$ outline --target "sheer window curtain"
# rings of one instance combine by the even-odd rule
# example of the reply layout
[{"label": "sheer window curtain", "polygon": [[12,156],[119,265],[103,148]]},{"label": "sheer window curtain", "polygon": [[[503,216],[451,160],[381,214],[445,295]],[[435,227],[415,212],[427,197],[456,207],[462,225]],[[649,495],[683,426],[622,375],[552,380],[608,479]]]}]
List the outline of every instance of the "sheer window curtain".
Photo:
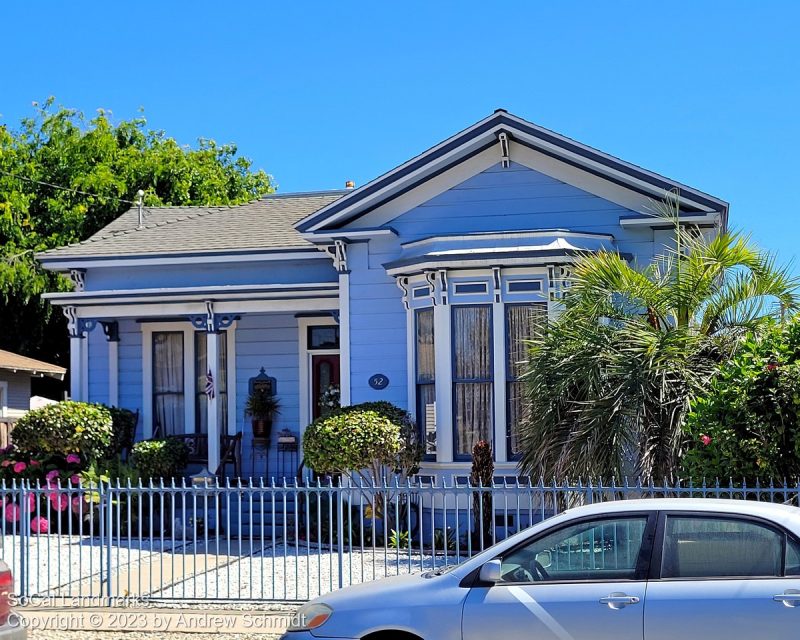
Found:
[{"label": "sheer window curtain", "polygon": [[452,327],[454,356],[453,385],[455,441],[455,455],[461,458],[469,457],[476,442],[480,440],[490,441],[493,428],[493,368],[491,306],[487,305],[478,306],[454,306]]},{"label": "sheer window curtain", "polygon": [[518,426],[523,416],[524,406],[523,382],[520,381],[528,358],[526,341],[545,328],[547,321],[547,303],[531,303],[531,304],[506,305],[507,346],[507,381],[506,386],[508,455],[513,458],[520,455],[519,433]]},{"label": "sheer window curtain", "polygon": [[436,411],[434,318],[433,309],[421,309],[416,311],[416,379],[417,421],[420,432],[420,436],[425,444],[425,454],[431,456],[436,455]]},{"label": "sheer window curtain", "polygon": [[161,436],[180,434],[185,433],[184,394],[184,339],[183,332],[154,332],[152,335],[153,361],[153,400],[154,434]]},{"label": "sheer window curtain", "polygon": [[[208,434],[208,400],[205,392],[206,384],[206,375],[208,371],[207,360],[207,332],[195,332],[195,433]],[[215,391],[217,398],[219,434],[226,434],[228,421],[228,387],[227,364],[227,332],[221,331],[218,343],[219,360],[217,376],[214,381]]]}]

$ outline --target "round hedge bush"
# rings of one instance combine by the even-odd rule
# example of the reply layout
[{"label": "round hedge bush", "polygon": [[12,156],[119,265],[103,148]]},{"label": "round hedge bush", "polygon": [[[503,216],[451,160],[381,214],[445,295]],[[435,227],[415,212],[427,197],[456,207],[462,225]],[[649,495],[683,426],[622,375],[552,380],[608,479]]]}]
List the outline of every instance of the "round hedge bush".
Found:
[{"label": "round hedge bush", "polygon": [[21,451],[36,455],[65,455],[69,453],[80,453],[84,459],[95,460],[105,456],[112,442],[112,414],[102,405],[70,401],[64,401],[59,403],[31,410],[16,422],[11,436],[14,446]]},{"label": "round hedge bush", "polygon": [[376,475],[381,466],[393,465],[401,448],[401,426],[373,409],[365,409],[356,405],[318,419],[308,426],[303,437],[303,446],[306,464],[316,472],[321,474],[334,473],[346,473],[368,468]]},{"label": "round hedge bush", "polygon": [[188,462],[189,449],[186,443],[180,439],[168,437],[164,439],[141,441],[132,446],[131,463],[144,480],[161,478],[168,479],[176,477],[184,470]]}]

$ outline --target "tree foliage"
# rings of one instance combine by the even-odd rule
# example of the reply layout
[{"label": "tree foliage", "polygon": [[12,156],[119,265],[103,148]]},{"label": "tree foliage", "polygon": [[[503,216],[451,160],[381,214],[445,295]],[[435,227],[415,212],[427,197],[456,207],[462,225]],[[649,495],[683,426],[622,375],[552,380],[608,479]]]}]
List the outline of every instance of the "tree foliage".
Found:
[{"label": "tree foliage", "polygon": [[[0,123],[0,297],[5,308],[0,317],[0,347],[63,364],[66,359],[66,332],[61,314],[53,314],[39,294],[51,290],[69,290],[69,285],[63,278],[44,272],[35,261],[33,253],[86,239],[129,208],[139,189],[145,190],[144,206],[177,205],[214,205],[235,204],[254,199],[273,190],[272,178],[262,171],[252,171],[250,160],[237,156],[237,146],[200,138],[197,148],[184,147],[163,131],[148,129],[144,117],[114,123],[110,112],[100,110],[91,120],[76,110],[56,107],[52,97],[40,106],[34,103],[35,115],[24,119],[16,130]],[[46,184],[72,189],[66,191]]]},{"label": "tree foliage", "polygon": [[543,335],[533,338],[526,376],[526,418],[521,426],[522,468],[529,473],[561,476],[642,474],[646,476],[676,478],[683,441],[682,427],[692,400],[706,389],[719,363],[731,355],[745,332],[757,326],[781,305],[788,310],[797,308],[796,285],[785,269],[776,266],[773,257],[754,248],[746,237],[728,230],[712,236],[678,223],[678,197],[669,197],[655,212],[674,228],[674,244],[645,268],[630,264],[617,253],[605,252],[583,256],[576,265],[563,313]]},{"label": "tree foliage", "polygon": [[692,478],[777,479],[800,477],[800,318],[784,324],[771,323],[759,330],[749,334],[734,357],[723,363],[708,392],[694,400],[686,422],[687,450],[682,460],[683,475]]}]

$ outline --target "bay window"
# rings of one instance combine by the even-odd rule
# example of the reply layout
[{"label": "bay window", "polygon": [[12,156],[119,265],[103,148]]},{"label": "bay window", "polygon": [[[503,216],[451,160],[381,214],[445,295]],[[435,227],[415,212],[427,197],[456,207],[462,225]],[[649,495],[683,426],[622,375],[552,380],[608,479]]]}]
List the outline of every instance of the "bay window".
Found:
[{"label": "bay window", "polygon": [[434,315],[433,308],[417,309],[415,330],[416,338],[415,361],[416,365],[416,409],[417,421],[421,440],[424,444],[426,457],[433,457],[436,453],[436,403]]},{"label": "bay window", "polygon": [[469,459],[474,444],[480,440],[492,441],[493,423],[493,352],[492,305],[458,305],[452,307],[452,319],[451,324],[453,353],[452,357],[453,367],[452,379],[454,442],[454,454],[457,459]]},{"label": "bay window", "polygon": [[520,379],[524,372],[527,359],[528,341],[544,328],[547,320],[547,304],[542,302],[534,303],[508,304],[505,309],[506,321],[506,423],[507,453],[509,459],[518,459],[520,454],[519,432],[518,428],[523,416],[523,404],[524,392],[523,383]]}]

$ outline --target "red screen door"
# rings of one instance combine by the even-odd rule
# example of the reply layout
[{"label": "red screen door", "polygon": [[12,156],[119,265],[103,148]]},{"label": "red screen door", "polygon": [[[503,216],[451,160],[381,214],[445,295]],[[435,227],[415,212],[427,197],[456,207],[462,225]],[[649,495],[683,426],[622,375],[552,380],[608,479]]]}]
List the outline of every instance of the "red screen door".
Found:
[{"label": "red screen door", "polygon": [[340,385],[340,361],[338,353],[329,355],[312,355],[312,415],[314,419],[320,417],[321,413],[319,402],[322,393],[326,391],[330,385]]}]

